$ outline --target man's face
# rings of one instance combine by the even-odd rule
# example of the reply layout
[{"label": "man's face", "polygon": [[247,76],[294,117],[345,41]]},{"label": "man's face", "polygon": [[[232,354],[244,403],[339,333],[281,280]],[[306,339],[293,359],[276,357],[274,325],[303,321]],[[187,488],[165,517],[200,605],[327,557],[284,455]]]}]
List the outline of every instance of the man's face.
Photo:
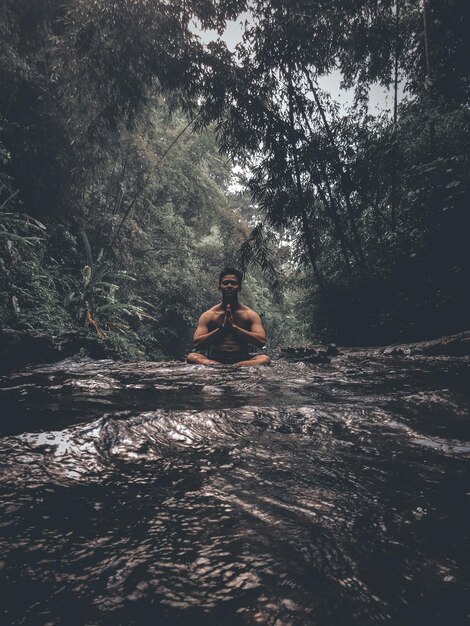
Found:
[{"label": "man's face", "polygon": [[219,289],[226,298],[229,299],[233,298],[237,295],[240,290],[240,284],[238,278],[234,275],[228,274],[222,277],[219,287]]}]

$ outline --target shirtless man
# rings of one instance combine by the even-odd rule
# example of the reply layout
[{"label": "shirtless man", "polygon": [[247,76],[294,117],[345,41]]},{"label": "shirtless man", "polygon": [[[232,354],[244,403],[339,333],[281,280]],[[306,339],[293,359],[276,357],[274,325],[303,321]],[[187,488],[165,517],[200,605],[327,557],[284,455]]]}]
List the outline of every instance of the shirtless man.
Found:
[{"label": "shirtless man", "polygon": [[[251,356],[248,350],[248,344],[258,347],[263,347],[266,342],[266,335],[260,316],[248,307],[238,302],[238,295],[241,289],[242,275],[238,270],[229,267],[224,269],[219,275],[219,289],[222,294],[222,302],[202,314],[199,320],[194,336],[194,346],[195,350],[187,355],[186,359],[188,363],[204,365],[211,365],[230,364],[238,367],[249,366],[267,365],[271,362],[268,356],[262,354]],[[208,351],[208,357],[198,351],[203,350]]]}]

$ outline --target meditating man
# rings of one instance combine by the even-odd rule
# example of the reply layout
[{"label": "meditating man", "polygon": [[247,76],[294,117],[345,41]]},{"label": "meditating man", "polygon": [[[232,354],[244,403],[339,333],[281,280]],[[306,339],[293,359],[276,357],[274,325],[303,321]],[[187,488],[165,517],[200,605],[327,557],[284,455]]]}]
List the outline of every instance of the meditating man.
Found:
[{"label": "meditating man", "polygon": [[[224,269],[219,275],[219,289],[222,294],[222,302],[202,314],[199,320],[194,336],[194,351],[187,355],[187,363],[206,365],[213,365],[228,364],[238,366],[251,366],[266,365],[270,363],[269,356],[262,354],[249,355],[249,345],[261,348],[266,344],[266,335],[260,316],[248,307],[238,302],[238,295],[241,290],[242,274],[238,270],[229,267]],[[203,349],[206,355],[200,352]]]}]

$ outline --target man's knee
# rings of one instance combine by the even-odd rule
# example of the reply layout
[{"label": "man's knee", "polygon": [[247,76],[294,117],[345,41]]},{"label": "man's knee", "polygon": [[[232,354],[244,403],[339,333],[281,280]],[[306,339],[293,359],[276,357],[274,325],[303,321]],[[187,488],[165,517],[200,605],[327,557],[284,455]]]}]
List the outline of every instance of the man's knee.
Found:
[{"label": "man's knee", "polygon": [[200,362],[202,356],[200,353],[194,352],[190,352],[186,357],[186,362],[190,364],[196,364]]},{"label": "man's knee", "polygon": [[235,367],[250,367],[264,365],[269,365],[271,361],[267,355],[258,355],[248,360],[242,361],[235,363]]}]

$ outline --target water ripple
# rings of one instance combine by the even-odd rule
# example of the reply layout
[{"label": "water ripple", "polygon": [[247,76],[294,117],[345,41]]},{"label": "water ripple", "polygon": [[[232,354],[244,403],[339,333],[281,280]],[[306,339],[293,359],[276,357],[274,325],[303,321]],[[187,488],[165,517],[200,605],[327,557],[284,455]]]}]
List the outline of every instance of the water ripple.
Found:
[{"label": "water ripple", "polygon": [[468,362],[463,359],[373,359],[351,353],[322,366],[277,362],[270,368],[240,371],[228,366],[211,370],[175,363],[119,363],[70,360],[3,377],[0,390],[6,411],[0,443],[1,572],[3,579],[3,622],[19,624],[229,624],[360,626],[371,624],[463,624],[468,612],[469,483]]}]

